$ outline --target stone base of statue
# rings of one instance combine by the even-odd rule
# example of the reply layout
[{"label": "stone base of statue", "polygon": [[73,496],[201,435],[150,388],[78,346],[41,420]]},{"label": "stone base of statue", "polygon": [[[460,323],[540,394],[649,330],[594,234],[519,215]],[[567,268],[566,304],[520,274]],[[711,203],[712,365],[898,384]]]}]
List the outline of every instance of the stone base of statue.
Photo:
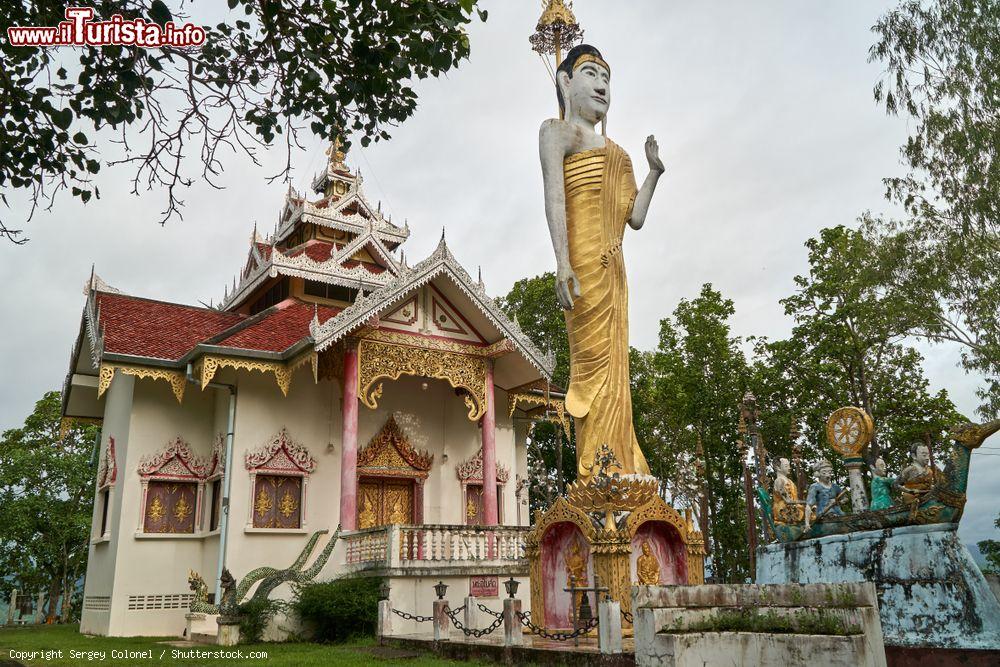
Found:
[{"label": "stone base of statue", "polygon": [[630,589],[634,583],[699,584],[704,582],[704,541],[690,521],[668,505],[657,495],[658,481],[650,476],[626,476],[570,486],[565,497],[559,497],[547,511],[536,513],[533,530],[526,538],[526,553],[530,563],[530,592],[533,623],[549,630],[569,630],[579,625],[581,608],[596,615],[599,604],[593,591],[570,592],[571,583],[578,588],[606,587],[608,597],[620,603],[623,612],[631,613]]},{"label": "stone base of statue", "polygon": [[957,525],[941,523],[853,533],[761,546],[757,553],[757,584],[871,582],[876,586],[886,647],[927,647],[976,650],[1000,650],[1000,604],[956,533]]},{"label": "stone base of statue", "polygon": [[217,619],[218,629],[217,639],[216,643],[221,646],[234,646],[240,643],[240,620],[236,617],[222,615]]}]

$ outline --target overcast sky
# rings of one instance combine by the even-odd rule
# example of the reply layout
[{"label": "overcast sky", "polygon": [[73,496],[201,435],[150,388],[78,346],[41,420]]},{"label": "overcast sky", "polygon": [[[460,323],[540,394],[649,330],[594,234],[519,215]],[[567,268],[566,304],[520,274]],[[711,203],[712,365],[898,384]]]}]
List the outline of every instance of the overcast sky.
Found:
[{"label": "overcast sky", "polygon": [[[792,327],[777,300],[793,292],[793,277],[808,270],[804,242],[825,226],[853,223],[862,211],[889,212],[880,179],[901,173],[898,148],[908,134],[906,120],[886,117],[871,98],[881,68],[867,62],[871,26],[892,2],[719,1],[710,3],[578,0],[575,9],[589,42],[601,50],[613,69],[608,135],[631,154],[640,179],[646,170],[641,144],[648,133],[656,134],[666,167],[643,230],[626,234],[632,345],[649,349],[656,344],[658,321],[709,281],[735,302],[734,334],[785,337]],[[364,173],[366,192],[399,222],[407,218],[413,233],[405,248],[412,262],[424,258],[436,244],[443,226],[455,256],[472,272],[481,264],[488,291],[503,295],[517,279],[555,268],[544,216],[536,138],[540,122],[556,113],[555,93],[544,66],[526,42],[541,11],[538,0],[480,0],[490,20],[470,26],[472,57],[448,77],[418,83],[418,111],[386,142],[353,151],[348,161]],[[0,428],[17,427],[44,391],[61,387],[84,301],[82,289],[93,262],[106,282],[131,294],[186,303],[219,298],[245,259],[253,224],[269,231],[277,217],[286,186],[264,180],[280,168],[284,154],[275,149],[258,169],[242,156],[228,158],[222,192],[199,183],[182,194],[185,219],[157,225],[166,198],[161,191],[130,195],[129,170],[105,169],[97,181],[103,197],[85,206],[63,195],[52,211],[37,213],[26,229],[32,241],[21,248],[0,242],[4,346],[0,352]],[[960,530],[967,545],[998,534],[993,527],[1000,490],[1000,448],[973,457],[968,508]],[[944,387],[962,412],[972,416],[979,379],[956,368],[958,348],[920,346],[933,391]],[[302,191],[326,158],[317,139],[295,157],[294,185]],[[14,195],[4,218],[16,223],[28,216],[27,199]],[[193,15],[195,22],[216,23],[222,15]]]}]

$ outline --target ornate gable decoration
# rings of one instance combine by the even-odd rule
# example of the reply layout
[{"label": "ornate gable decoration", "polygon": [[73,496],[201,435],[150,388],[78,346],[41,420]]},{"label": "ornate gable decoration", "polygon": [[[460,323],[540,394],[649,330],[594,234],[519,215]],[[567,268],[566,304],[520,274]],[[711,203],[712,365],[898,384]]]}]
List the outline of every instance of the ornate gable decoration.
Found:
[{"label": "ornate gable decoration", "polygon": [[315,470],[316,462],[305,447],[292,441],[284,428],[267,443],[256,450],[248,451],[245,457],[245,465],[247,469],[262,472],[278,472],[286,474],[309,474]]},{"label": "ornate gable decoration", "polygon": [[226,452],[225,445],[225,435],[220,432],[217,436],[213,446],[212,452],[207,463],[205,477],[212,478],[222,475],[225,469],[225,465],[226,461],[225,456]]},{"label": "ornate gable decoration", "polygon": [[192,453],[189,446],[182,438],[178,436],[157,453],[141,459],[138,468],[138,474],[143,477],[155,476],[161,478],[184,480],[199,480],[203,478],[205,473],[205,462]]},{"label": "ornate gable decoration", "polygon": [[[482,483],[484,478],[483,467],[483,451],[481,446],[477,453],[471,458],[457,467],[456,472],[459,480],[468,483]],[[506,484],[509,479],[509,468],[497,462],[496,469],[496,478],[499,483]]]},{"label": "ornate gable decoration", "polygon": [[391,414],[388,420],[379,432],[358,455],[358,469],[390,475],[400,473],[422,477],[426,477],[432,465],[433,456],[425,451],[415,450]]},{"label": "ornate gable decoration", "polygon": [[106,487],[114,484],[117,478],[117,468],[115,448],[115,442],[113,437],[109,437],[108,442],[105,448],[104,456],[98,471],[98,489],[102,489]]},{"label": "ornate gable decoration", "polygon": [[437,248],[428,258],[411,268],[402,266],[399,274],[389,281],[382,287],[360,298],[337,316],[321,324],[315,323],[310,326],[310,332],[315,342],[315,350],[322,352],[388,309],[396,310],[414,290],[431,282],[439,276],[446,276],[501,333],[505,352],[507,340],[541,373],[547,378],[551,377],[555,364],[554,354],[543,354],[485,291],[483,285],[473,279],[454,257],[448,248],[442,236]]}]

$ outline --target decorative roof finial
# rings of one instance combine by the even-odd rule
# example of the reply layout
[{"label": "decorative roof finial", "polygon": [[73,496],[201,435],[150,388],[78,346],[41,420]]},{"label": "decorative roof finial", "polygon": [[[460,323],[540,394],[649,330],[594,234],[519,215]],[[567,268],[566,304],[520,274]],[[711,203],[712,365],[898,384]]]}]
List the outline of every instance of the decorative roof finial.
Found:
[{"label": "decorative roof finial", "polygon": [[480,288],[484,288],[485,287],[482,276],[482,269],[480,264],[478,267],[478,284]]},{"label": "decorative roof finial", "polygon": [[311,330],[313,326],[319,327],[320,323],[318,315],[318,305],[314,303],[314,315],[311,328]]},{"label": "decorative roof finial", "polygon": [[349,171],[344,161],[346,157],[346,153],[342,150],[343,144],[341,140],[339,130],[334,139],[324,153],[328,156],[328,170],[337,171]]}]

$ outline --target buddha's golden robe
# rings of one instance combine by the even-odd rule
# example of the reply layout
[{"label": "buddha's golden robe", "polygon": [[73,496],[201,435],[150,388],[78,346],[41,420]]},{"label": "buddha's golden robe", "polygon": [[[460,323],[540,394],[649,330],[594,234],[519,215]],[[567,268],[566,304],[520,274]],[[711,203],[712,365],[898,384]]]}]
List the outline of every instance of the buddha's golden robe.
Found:
[{"label": "buddha's golden robe", "polygon": [[576,422],[578,478],[585,482],[592,476],[595,453],[602,444],[609,444],[622,468],[617,472],[649,474],[648,465],[638,445],[634,431],[630,390],[627,283],[621,248],[625,227],[631,215],[637,189],[629,156],[618,146],[607,139],[605,147],[570,155],[564,162],[568,241],[571,265],[580,285],[581,297],[575,298],[573,310],[565,311],[571,358],[571,376],[565,406]]}]

